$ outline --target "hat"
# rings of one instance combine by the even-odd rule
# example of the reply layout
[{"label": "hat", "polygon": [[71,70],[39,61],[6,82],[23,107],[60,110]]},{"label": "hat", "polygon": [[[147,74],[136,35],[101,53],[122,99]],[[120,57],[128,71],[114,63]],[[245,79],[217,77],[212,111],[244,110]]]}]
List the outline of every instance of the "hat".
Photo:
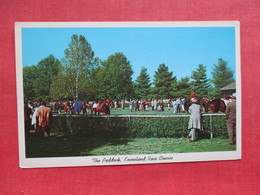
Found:
[{"label": "hat", "polygon": [[197,101],[197,99],[195,98],[191,98],[191,102],[196,103]]},{"label": "hat", "polygon": [[194,94],[193,92],[191,95],[190,93],[190,98],[195,98],[196,96],[195,92]]},{"label": "hat", "polygon": [[233,93],[231,97],[235,99],[236,99],[236,93]]},{"label": "hat", "polygon": [[228,96],[224,96],[226,97],[223,99],[228,100],[232,97],[230,95],[226,95]]}]

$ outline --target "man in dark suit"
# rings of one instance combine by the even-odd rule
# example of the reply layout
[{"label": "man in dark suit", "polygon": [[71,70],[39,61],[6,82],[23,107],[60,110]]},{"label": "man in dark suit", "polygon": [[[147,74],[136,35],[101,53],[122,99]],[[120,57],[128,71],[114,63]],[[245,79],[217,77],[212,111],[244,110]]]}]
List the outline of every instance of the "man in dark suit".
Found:
[{"label": "man in dark suit", "polygon": [[228,130],[229,136],[229,144],[233,145],[236,144],[236,94],[234,94],[231,96],[231,100],[233,100],[227,104],[226,111],[225,111],[227,123]]}]

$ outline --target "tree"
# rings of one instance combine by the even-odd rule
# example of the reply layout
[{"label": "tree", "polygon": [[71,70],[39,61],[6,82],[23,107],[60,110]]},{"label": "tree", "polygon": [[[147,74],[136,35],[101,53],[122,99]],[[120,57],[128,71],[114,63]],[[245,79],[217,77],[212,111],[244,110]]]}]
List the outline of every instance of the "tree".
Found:
[{"label": "tree", "polygon": [[81,99],[85,99],[87,95],[87,92],[85,91],[89,85],[89,83],[88,82],[94,70],[98,65],[99,61],[99,59],[94,57],[94,53],[92,50],[91,46],[83,35],[76,35],[74,34],[71,39],[69,46],[65,51],[65,56],[62,61],[64,65],[65,69],[64,73],[67,79],[70,79],[71,83],[70,81],[69,87],[71,88],[71,96],[76,100]]},{"label": "tree", "polygon": [[68,76],[66,72],[64,72],[64,67],[62,71],[57,75],[53,81],[52,85],[51,86],[51,94],[52,100],[56,101],[61,100],[74,100],[73,92],[74,93],[72,86],[71,88],[71,83],[73,83],[73,78]]},{"label": "tree", "polygon": [[147,99],[149,97],[150,93],[150,86],[151,88],[150,78],[148,74],[147,73],[147,68],[144,68],[144,66],[141,70],[140,74],[137,78],[135,82],[135,92],[137,97],[143,99]]},{"label": "tree", "polygon": [[173,87],[172,96],[175,97],[188,97],[191,92],[192,92],[191,89],[191,85],[189,77],[183,77],[185,78],[181,78],[181,80],[174,83],[173,82],[173,86],[172,89]]},{"label": "tree", "polygon": [[51,98],[50,94],[51,86],[53,81],[60,71],[61,65],[60,61],[53,56],[54,55],[50,55],[46,58],[45,58],[38,63],[37,68],[37,76],[33,82],[35,95],[36,96],[38,100],[50,100]]},{"label": "tree", "polygon": [[123,53],[115,53],[114,55],[110,55],[107,60],[103,61],[102,62],[102,66],[97,76],[98,81],[99,85],[98,87],[100,92],[99,97],[101,99],[107,98],[114,99],[123,99],[127,98],[132,97],[133,93],[133,86],[132,77],[133,71],[129,61],[127,59]]},{"label": "tree", "polygon": [[154,94],[155,98],[168,98],[172,97],[171,94],[173,82],[174,84],[177,80],[175,76],[173,78],[173,72],[169,72],[168,70],[168,66],[167,66],[164,64],[160,64],[156,72],[155,71],[154,79],[153,96]]},{"label": "tree", "polygon": [[221,58],[218,59],[218,64],[213,64],[213,71],[211,72],[212,76],[212,78],[211,82],[214,84],[215,90],[214,89],[215,96],[217,96],[221,95],[221,93],[220,88],[224,87],[229,84],[233,82],[234,82],[233,73],[227,65],[227,62],[225,61]]},{"label": "tree", "polygon": [[34,66],[27,66],[23,68],[23,82],[24,100],[27,101],[35,101],[39,99],[36,96],[34,84],[35,79],[37,78],[38,74],[37,66],[33,65]]},{"label": "tree", "polygon": [[191,77],[193,79],[192,84],[192,88],[193,86],[192,92],[193,92],[198,96],[207,96],[208,94],[208,89],[210,86],[209,80],[207,79],[206,70],[206,66],[199,64],[197,69],[195,70],[197,71],[193,71]]}]

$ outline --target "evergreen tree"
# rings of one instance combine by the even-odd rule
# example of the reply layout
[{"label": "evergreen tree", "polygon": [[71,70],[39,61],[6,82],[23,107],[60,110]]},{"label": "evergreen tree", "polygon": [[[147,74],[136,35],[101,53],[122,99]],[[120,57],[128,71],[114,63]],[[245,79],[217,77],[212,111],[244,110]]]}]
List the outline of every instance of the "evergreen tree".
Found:
[{"label": "evergreen tree", "polygon": [[208,95],[208,89],[210,86],[208,78],[207,80],[206,70],[206,66],[199,64],[197,70],[192,72],[191,78],[193,79],[192,84],[192,88],[193,86],[192,92],[193,92],[198,96],[202,96],[204,97]]},{"label": "evergreen tree", "polygon": [[220,58],[218,60],[218,64],[213,64],[213,71],[211,72],[212,74],[212,78],[211,82],[213,83],[215,88],[214,93],[215,96],[220,96],[221,94],[221,93],[220,89],[233,82],[234,82],[233,73],[230,69],[227,64],[227,62]]},{"label": "evergreen tree", "polygon": [[168,66],[167,66],[164,64],[160,64],[156,72],[155,71],[154,79],[153,96],[156,98],[160,98],[160,99],[173,97],[172,96],[171,93],[173,89],[172,88],[173,82],[174,84],[177,80],[175,76],[173,78],[173,72],[169,72],[168,70]]},{"label": "evergreen tree", "polygon": [[148,98],[150,94],[150,86],[151,88],[150,78],[148,74],[147,73],[147,68],[144,68],[144,66],[141,70],[140,74],[137,78],[135,82],[135,91],[137,98],[145,99],[149,99]]},{"label": "evergreen tree", "polygon": [[188,97],[191,93],[192,92],[191,89],[191,83],[188,81],[190,80],[189,77],[183,77],[185,78],[181,78],[181,80],[174,83],[173,86],[172,96],[176,98],[177,97]]}]

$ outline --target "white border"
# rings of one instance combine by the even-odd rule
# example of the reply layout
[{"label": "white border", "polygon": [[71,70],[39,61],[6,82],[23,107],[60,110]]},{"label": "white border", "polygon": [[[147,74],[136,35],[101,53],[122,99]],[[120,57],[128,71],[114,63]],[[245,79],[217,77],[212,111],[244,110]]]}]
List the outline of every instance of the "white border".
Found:
[{"label": "white border", "polygon": [[[19,22],[15,23],[16,68],[16,74],[18,117],[19,154],[20,166],[22,168],[51,167],[71,167],[75,166],[118,165],[143,164],[160,163],[189,162],[208,161],[231,160],[241,159],[242,147],[241,142],[242,138],[241,131],[242,124],[241,97],[241,75],[240,52],[240,23],[237,21],[209,21],[205,22],[203,21],[189,22],[184,22]],[[23,89],[22,60],[22,34],[21,29],[26,27],[38,28],[45,27],[54,28],[65,27],[69,28],[76,27],[151,27],[235,27],[236,51],[236,82],[237,104],[237,140],[236,151],[218,152],[183,153],[160,154],[138,155],[102,156],[71,157],[43,158],[26,158],[25,153],[24,119],[23,100],[24,102]],[[145,160],[135,161],[127,161],[126,158],[131,159],[139,159],[143,158]],[[99,162],[93,162],[94,158],[101,161]],[[151,158],[157,158],[157,160],[148,160]],[[165,159],[161,160],[159,159],[163,156]],[[120,162],[116,161],[120,158]],[[108,160],[105,162],[101,162],[104,160]]]}]

